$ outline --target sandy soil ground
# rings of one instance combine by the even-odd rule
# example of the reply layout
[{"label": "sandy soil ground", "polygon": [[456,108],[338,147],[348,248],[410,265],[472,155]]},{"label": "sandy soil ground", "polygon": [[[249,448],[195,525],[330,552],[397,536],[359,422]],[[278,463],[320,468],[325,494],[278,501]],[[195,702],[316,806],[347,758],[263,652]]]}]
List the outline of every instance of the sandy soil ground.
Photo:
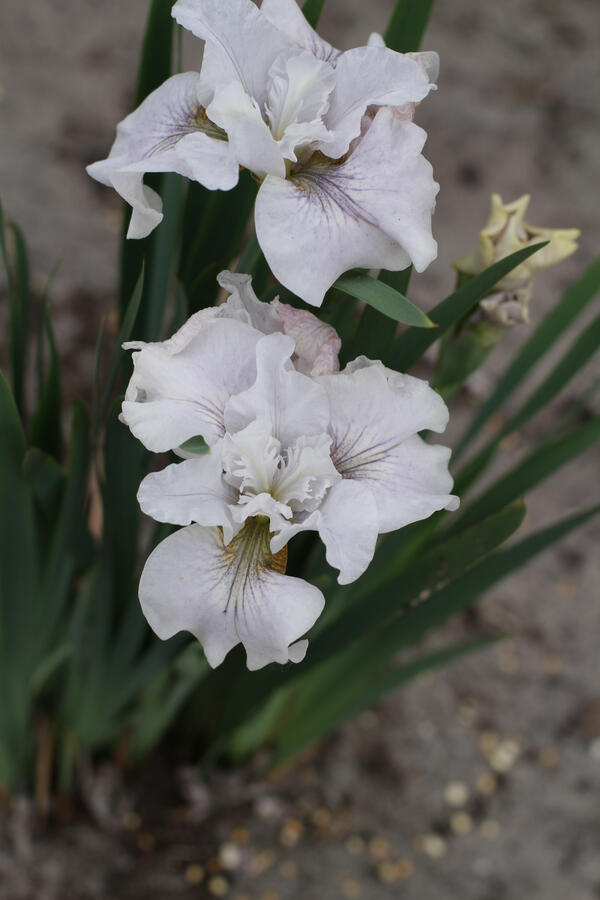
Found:
[{"label": "sandy soil ground", "polygon": [[[220,780],[211,787],[226,809],[201,822],[203,787],[163,773],[164,795],[148,802],[158,778],[120,788],[102,828],[86,818],[28,842],[25,814],[1,825],[0,894],[1,900],[67,898],[146,898],[227,896],[241,900],[329,900],[335,898],[434,900],[589,900],[600,897],[600,682],[599,525],[583,530],[492,593],[479,608],[480,621],[495,624],[513,635],[507,644],[451,666],[435,678],[417,682],[341,732],[317,754],[274,782],[254,783],[249,773],[238,781]],[[413,285],[413,297],[429,307],[452,286],[450,262],[468,250],[487,212],[488,194],[495,189],[507,199],[531,191],[533,224],[580,227],[583,231],[580,253],[539,282],[533,316],[541,313],[596,253],[600,236],[596,185],[600,179],[600,156],[597,151],[600,9],[594,0],[506,0],[501,4],[439,1],[424,43],[443,57],[439,92],[420,109],[419,120],[429,132],[427,151],[442,187],[435,223],[441,258]],[[6,0],[0,9],[0,195],[9,216],[21,223],[31,243],[35,278],[40,286],[58,257],[63,259],[54,290],[59,343],[68,363],[71,392],[87,384],[97,324],[114,299],[119,219],[117,198],[85,176],[83,165],[106,154],[116,121],[128,112],[146,1]],[[596,449],[532,495],[526,528],[535,528],[590,501],[599,484],[600,459]],[[346,47],[360,42],[368,31],[383,28],[393,1],[330,0],[323,33]],[[541,422],[536,419],[503,454],[506,466],[556,425],[576,393],[599,376],[590,366]],[[511,334],[474,387],[483,392],[526,333],[522,329]],[[462,399],[454,411],[453,433],[459,433],[467,408]]]}]

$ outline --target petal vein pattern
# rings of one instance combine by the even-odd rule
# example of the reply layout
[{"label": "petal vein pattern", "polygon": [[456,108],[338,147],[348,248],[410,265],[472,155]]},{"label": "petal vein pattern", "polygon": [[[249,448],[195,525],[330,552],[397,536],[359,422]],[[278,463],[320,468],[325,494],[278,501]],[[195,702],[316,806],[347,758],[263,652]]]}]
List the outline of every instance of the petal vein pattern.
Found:
[{"label": "petal vein pattern", "polygon": [[306,652],[307,642],[299,640],[321,614],[324,604],[323,595],[317,588],[300,579],[284,575],[285,552],[273,556],[269,547],[268,528],[262,520],[252,520],[230,544],[225,544],[220,529],[191,525],[166,538],[148,558],[140,581],[140,599],[143,611],[154,631],[164,640],[183,630],[191,631],[202,644],[210,666],[218,666],[233,647],[241,642],[246,649],[248,669],[254,670],[272,662],[300,661]]}]

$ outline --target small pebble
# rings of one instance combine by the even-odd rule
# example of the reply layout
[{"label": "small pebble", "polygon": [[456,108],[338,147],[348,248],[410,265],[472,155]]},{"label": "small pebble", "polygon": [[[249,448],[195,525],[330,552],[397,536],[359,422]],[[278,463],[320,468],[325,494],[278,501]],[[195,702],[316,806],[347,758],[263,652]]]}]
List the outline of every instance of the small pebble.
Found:
[{"label": "small pebble", "polygon": [[422,849],[425,854],[431,858],[436,859],[442,858],[446,854],[447,848],[446,841],[440,836],[436,834],[425,834],[422,839]]},{"label": "small pebble", "polygon": [[488,771],[479,775],[476,781],[476,789],[478,793],[484,796],[491,796],[496,791],[498,782],[497,777],[494,773]]},{"label": "small pebble", "polygon": [[207,885],[209,893],[216,897],[225,897],[229,890],[229,883],[223,876],[212,876],[209,880]]},{"label": "small pebble", "polygon": [[452,831],[458,835],[465,835],[471,832],[473,827],[473,821],[471,816],[467,813],[463,811],[456,812],[451,816],[450,823]]},{"label": "small pebble", "polygon": [[232,871],[238,868],[241,862],[241,853],[238,846],[233,843],[224,843],[219,849],[219,858],[222,865],[225,870]]},{"label": "small pebble", "polygon": [[469,798],[469,788],[465,783],[458,781],[455,781],[448,783],[444,791],[444,798],[447,805],[454,807],[460,807],[465,805]]},{"label": "small pebble", "polygon": [[198,885],[202,883],[205,877],[205,871],[202,865],[198,864],[190,864],[185,870],[185,879],[188,884],[193,885]]},{"label": "small pebble", "polygon": [[292,847],[296,846],[302,837],[304,830],[304,825],[300,820],[294,819],[287,819],[284,823],[280,831],[279,838],[280,843],[286,847]]},{"label": "small pebble", "polygon": [[375,860],[385,860],[390,856],[391,850],[389,843],[384,837],[376,836],[369,841],[369,850],[371,857]]}]

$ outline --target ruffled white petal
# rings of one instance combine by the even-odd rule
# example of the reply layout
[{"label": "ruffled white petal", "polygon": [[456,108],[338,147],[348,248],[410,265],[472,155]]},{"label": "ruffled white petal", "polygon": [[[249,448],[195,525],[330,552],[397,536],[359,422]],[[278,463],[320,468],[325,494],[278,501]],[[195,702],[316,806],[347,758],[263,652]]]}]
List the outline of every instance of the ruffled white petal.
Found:
[{"label": "ruffled white petal", "polygon": [[177,22],[197,36],[209,42],[211,58],[209,67],[202,69],[205,80],[218,79],[216,84],[211,83],[212,89],[238,80],[246,92],[262,106],[266,98],[267,76],[274,59],[290,44],[287,40],[258,9],[250,0],[177,0],[172,13]]},{"label": "ruffled white petal", "polygon": [[318,509],[302,519],[295,519],[293,523],[283,527],[271,540],[271,549],[277,553],[296,533],[315,529],[325,544],[327,562],[333,567],[339,569],[338,583],[343,584],[352,583],[364,573],[373,558],[379,527],[379,514],[375,499],[368,485],[349,479],[344,479],[333,486]]},{"label": "ruffled white petal", "polygon": [[322,39],[314,29],[309,24],[295,0],[263,0],[261,7],[261,12],[286,38],[292,45],[309,50],[316,58],[328,61],[334,60],[339,55],[339,51],[333,48],[329,43]]},{"label": "ruffled white petal", "polygon": [[160,638],[167,639],[182,630],[191,631],[201,643],[211,667],[218,666],[233,647],[241,641],[246,649],[248,669],[254,670],[273,662],[284,663],[301,659],[306,651],[306,642],[296,643],[316,621],[324,606],[324,597],[318,589],[304,581],[281,574],[280,565],[270,556],[268,537],[263,527],[250,524],[226,547],[219,529],[192,525],[178,531],[159,544],[147,560],[141,579],[139,594],[143,611],[150,625]]},{"label": "ruffled white petal", "polygon": [[281,148],[263,119],[257,101],[248,94],[240,82],[233,82],[218,90],[207,110],[208,117],[226,131],[232,152],[239,163],[261,178],[268,174],[274,176],[285,177],[285,164]]},{"label": "ruffled white petal", "polygon": [[290,360],[294,350],[294,341],[282,334],[273,334],[261,338],[256,347],[256,361],[257,373],[256,380],[252,387],[232,398],[225,409],[225,422],[227,431],[231,433],[240,431],[257,419],[269,425],[270,432],[285,448],[301,437],[319,436],[326,432],[329,419],[329,409],[326,395],[321,386],[311,379],[295,370]]},{"label": "ruffled white petal", "polygon": [[212,95],[196,72],[188,72],[172,76],[146,98],[140,106],[117,126],[117,136],[107,159],[88,166],[88,173],[102,183],[113,187],[134,208],[128,236],[137,238],[146,236],[162,220],[162,204],[157,194],[151,189],[143,185],[143,174],[147,172],[175,172],[200,182],[210,189],[230,190],[238,182],[239,166],[225,137],[206,117],[205,108]]},{"label": "ruffled white petal", "polygon": [[409,56],[384,48],[368,46],[345,51],[336,61],[336,86],[331,97],[330,109],[325,118],[325,123],[332,134],[331,138],[320,143],[319,147],[327,156],[337,159],[346,153],[353,139],[360,134],[363,116],[369,106],[401,106],[407,103],[415,103],[424,99],[432,88],[423,66]]},{"label": "ruffled white petal", "polygon": [[332,457],[335,465],[344,478],[357,481],[369,488],[377,504],[379,533],[384,533],[427,517],[438,509],[456,509],[459,501],[451,495],[452,479],[448,471],[449,450],[443,447],[426,445],[416,434],[424,429],[443,431],[448,421],[448,411],[441,397],[422,380],[386,369],[381,363],[373,363],[362,358],[338,375],[317,379],[327,390],[331,408],[330,432],[333,438]]},{"label": "ruffled white petal", "polygon": [[331,438],[325,434],[317,438],[301,438],[288,448],[272,482],[271,493],[294,512],[303,511],[312,511],[321,505],[329,489],[341,479],[331,459]]},{"label": "ruffled white petal", "polygon": [[176,448],[190,438],[201,434],[210,446],[224,435],[223,413],[230,396],[245,390],[254,382],[256,370],[256,346],[261,334],[243,322],[215,318],[204,323],[202,319],[195,320],[194,327],[183,326],[195,335],[177,352],[173,352],[173,345],[149,344],[133,355],[134,371],[128,386],[122,406],[122,417],[135,436],[152,452],[163,452]]},{"label": "ruffled white petal", "polygon": [[427,134],[413,123],[398,120],[391,109],[380,109],[368,130],[347,159],[336,165],[317,155],[292,179],[285,180],[266,177],[257,196],[255,220],[258,239],[272,271],[278,280],[308,303],[319,306],[326,292],[340,275],[354,267],[400,270],[412,263],[421,272],[437,256],[437,246],[431,234],[431,219],[438,187],[434,181],[431,166],[420,153]]},{"label": "ruffled white petal", "polygon": [[237,491],[222,478],[222,467],[219,452],[213,452],[206,455],[170,465],[161,471],[149,474],[141,483],[137,497],[142,511],[157,521],[180,525],[196,523],[206,526],[222,526],[226,542],[230,542],[234,535],[230,506],[237,502]]}]

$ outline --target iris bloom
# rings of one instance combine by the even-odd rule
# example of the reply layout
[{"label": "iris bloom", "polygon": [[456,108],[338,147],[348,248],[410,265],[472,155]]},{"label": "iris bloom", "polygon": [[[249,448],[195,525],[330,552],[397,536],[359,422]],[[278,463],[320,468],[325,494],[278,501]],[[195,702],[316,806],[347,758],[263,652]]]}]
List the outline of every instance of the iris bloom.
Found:
[{"label": "iris bloom", "polygon": [[178,0],[173,9],[176,21],[206,41],[201,73],[188,72],[171,77],[117,127],[117,136],[108,158],[87,168],[90,174],[104,184],[112,185],[133,208],[128,237],[143,238],[162,220],[162,201],[143,181],[144,172],[177,172],[211,189],[228,190],[237,184],[240,166],[249,169],[261,183],[254,212],[258,240],[275,277],[305,301],[317,306],[338,276],[352,267],[403,269],[412,263],[421,272],[438,254],[431,232],[431,217],[438,188],[429,164],[421,154],[427,134],[411,121],[416,105],[428,95],[437,71],[437,55],[429,53],[403,55],[386,48],[380,36],[373,35],[368,45],[340,53],[320,38],[305,20],[295,0],[264,0],[260,9],[250,0]]},{"label": "iris bloom", "polygon": [[[336,332],[310,314],[278,303],[263,304],[254,296],[248,276],[224,274],[219,281],[232,293],[225,305],[197,313],[170,340],[154,344],[132,343],[134,370],[122,408],[123,420],[148,449],[157,452],[172,450],[189,457],[143,479],[138,496],[142,510],[158,521],[184,526],[158,545],[147,560],[140,583],[140,599],[145,616],[159,637],[166,639],[182,629],[192,632],[201,642],[210,665],[217,666],[239,641],[245,646],[249,669],[303,659],[308,643],[303,637],[324,609],[321,590],[303,580],[285,575],[287,543],[299,531],[317,531],[325,544],[327,561],[338,570],[340,584],[352,582],[365,571],[374,554],[377,536],[425,518],[437,510],[457,508],[448,469],[449,449],[424,443],[417,433],[425,429],[443,432],[449,416],[444,402],[424,381],[386,369],[381,363],[360,358],[338,372]],[[192,457],[180,445],[202,434],[210,452]]]}]

